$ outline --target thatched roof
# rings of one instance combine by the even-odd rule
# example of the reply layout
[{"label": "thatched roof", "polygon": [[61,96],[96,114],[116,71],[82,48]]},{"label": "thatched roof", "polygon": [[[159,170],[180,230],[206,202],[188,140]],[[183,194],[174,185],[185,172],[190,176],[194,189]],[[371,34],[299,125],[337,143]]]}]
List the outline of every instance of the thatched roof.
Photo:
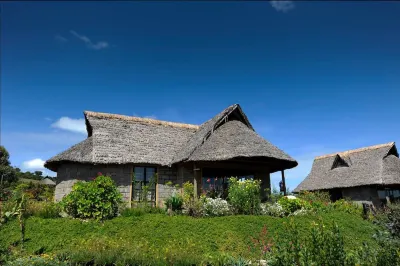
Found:
[{"label": "thatched roof", "polygon": [[228,120],[228,118],[232,118],[241,119],[249,128],[253,129],[250,123],[241,108],[237,103],[228,107],[218,114],[211,119],[207,121],[202,124],[197,132],[190,138],[188,142],[184,144],[180,150],[174,157],[172,163],[188,160],[195,150],[199,147],[205,142],[206,138],[210,136],[217,127]]},{"label": "thatched roof", "polygon": [[383,185],[400,184],[400,159],[394,142],[378,145],[342,152],[316,157],[314,161],[310,174],[302,181],[294,191],[299,192],[303,190],[320,190],[338,188],[352,187],[370,185]]},{"label": "thatched roof", "polygon": [[250,128],[240,121],[232,120],[225,123],[215,130],[215,131],[203,145],[196,149],[194,153],[189,157],[189,161],[220,161],[238,158],[258,158],[261,162],[262,158],[283,160],[287,169],[297,166],[297,162],[281,150],[260,136]]},{"label": "thatched roof", "polygon": [[56,185],[56,182],[55,182],[49,178],[45,178],[41,180],[40,183],[45,185],[54,186]]},{"label": "thatched roof", "polygon": [[[195,125],[163,121],[151,119],[85,111],[85,115],[88,138],[80,143],[48,160],[44,166],[56,172],[59,165],[64,162],[71,162],[101,164],[112,164],[143,163],[169,166],[175,163],[194,160],[198,158],[204,160],[225,160],[231,158],[257,156],[276,159],[288,163],[280,166],[285,169],[293,167],[298,164],[293,159],[274,146],[257,135],[239,105],[235,104],[227,108],[213,118],[199,126]],[[224,147],[217,141],[220,139],[233,137],[237,142],[230,142],[224,141],[228,146]],[[213,144],[215,147],[211,153]]]},{"label": "thatched roof", "polygon": [[171,161],[173,156],[178,150],[183,142],[186,142],[191,135],[197,130],[198,126],[180,123],[176,123],[151,119],[110,114],[91,112],[85,111],[85,115],[88,134],[88,138],[80,143],[48,160],[45,165],[48,168],[55,171],[60,163],[65,162],[73,162],[99,164],[115,164],[138,163],[164,165],[168,165]]}]

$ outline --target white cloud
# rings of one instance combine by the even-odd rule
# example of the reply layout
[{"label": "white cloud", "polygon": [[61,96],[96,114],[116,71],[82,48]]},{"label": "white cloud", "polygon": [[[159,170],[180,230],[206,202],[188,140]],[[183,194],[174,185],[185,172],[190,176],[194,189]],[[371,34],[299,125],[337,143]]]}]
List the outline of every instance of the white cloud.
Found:
[{"label": "white cloud", "polygon": [[293,9],[294,9],[295,5],[293,1],[283,0],[271,0],[270,2],[271,6],[277,10],[277,11],[286,13],[287,12]]},{"label": "white cloud", "polygon": [[85,120],[83,119],[74,119],[67,117],[61,117],[61,118],[51,125],[51,127],[56,128],[78,133],[86,134],[87,130],[86,132]]},{"label": "white cloud", "polygon": [[55,35],[55,40],[60,42],[63,43],[67,42],[68,40],[64,37],[58,34],[59,35]]},{"label": "white cloud", "polygon": [[33,170],[44,169],[44,165],[45,161],[39,158],[38,158],[27,161],[24,161],[22,164],[22,168],[28,170]]},{"label": "white cloud", "polygon": [[101,50],[109,47],[109,43],[105,41],[100,41],[96,43],[93,43],[87,36],[78,34],[78,33],[72,30],[70,30],[70,33],[77,38],[84,42],[88,48],[95,50]]}]

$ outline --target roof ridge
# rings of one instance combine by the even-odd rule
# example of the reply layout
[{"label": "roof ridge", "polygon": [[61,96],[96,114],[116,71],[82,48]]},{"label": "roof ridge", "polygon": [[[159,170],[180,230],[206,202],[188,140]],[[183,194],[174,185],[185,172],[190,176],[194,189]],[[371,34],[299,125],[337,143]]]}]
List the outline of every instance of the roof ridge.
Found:
[{"label": "roof ridge", "polygon": [[315,157],[315,160],[331,157],[338,155],[340,156],[344,156],[344,157],[354,153],[370,150],[377,149],[385,147],[393,146],[396,143],[394,142],[388,142],[390,143],[381,144],[370,146],[360,148],[346,151],[333,153],[325,155],[323,155]]},{"label": "roof ridge", "polygon": [[200,126],[198,125],[182,123],[166,121],[149,118],[144,118],[140,117],[123,115],[107,113],[88,111],[84,111],[85,117],[94,117],[112,119],[116,119],[135,122],[157,125],[159,125],[168,126],[180,128],[194,129],[198,130]]}]

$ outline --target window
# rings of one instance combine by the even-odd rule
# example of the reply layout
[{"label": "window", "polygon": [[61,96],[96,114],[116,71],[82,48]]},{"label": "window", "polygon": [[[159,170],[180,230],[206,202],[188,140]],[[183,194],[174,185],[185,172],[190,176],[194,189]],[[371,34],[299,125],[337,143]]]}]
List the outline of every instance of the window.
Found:
[{"label": "window", "polygon": [[400,196],[400,190],[398,189],[391,189],[387,188],[389,189],[378,190],[378,197],[382,200],[386,200],[386,196],[387,198],[388,196],[391,201],[398,200],[399,200]]},{"label": "window", "polygon": [[229,178],[234,176],[240,180],[253,179],[255,175],[252,175],[245,171],[236,170],[222,169],[215,169],[203,168],[202,185],[202,193],[206,193],[210,197],[217,197],[226,198],[228,194]]},{"label": "window", "polygon": [[156,174],[156,168],[152,167],[134,167],[134,176],[132,182],[132,201],[142,202],[145,197],[143,194],[147,188],[148,193],[147,194],[147,200],[151,202],[155,202]]}]

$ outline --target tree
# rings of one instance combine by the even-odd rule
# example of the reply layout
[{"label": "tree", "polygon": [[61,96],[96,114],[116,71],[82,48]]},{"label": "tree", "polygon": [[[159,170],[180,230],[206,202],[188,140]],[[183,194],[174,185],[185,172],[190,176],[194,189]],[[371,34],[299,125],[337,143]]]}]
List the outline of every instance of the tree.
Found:
[{"label": "tree", "polygon": [[10,166],[9,155],[8,151],[6,150],[4,146],[0,146],[0,165],[6,166]]},{"label": "tree", "polygon": [[42,177],[43,172],[41,171],[36,171],[33,173],[37,176]]},{"label": "tree", "polygon": [[15,172],[14,168],[13,168],[10,166],[4,165],[0,165],[0,187],[4,184],[9,184],[14,182],[18,179]]}]

